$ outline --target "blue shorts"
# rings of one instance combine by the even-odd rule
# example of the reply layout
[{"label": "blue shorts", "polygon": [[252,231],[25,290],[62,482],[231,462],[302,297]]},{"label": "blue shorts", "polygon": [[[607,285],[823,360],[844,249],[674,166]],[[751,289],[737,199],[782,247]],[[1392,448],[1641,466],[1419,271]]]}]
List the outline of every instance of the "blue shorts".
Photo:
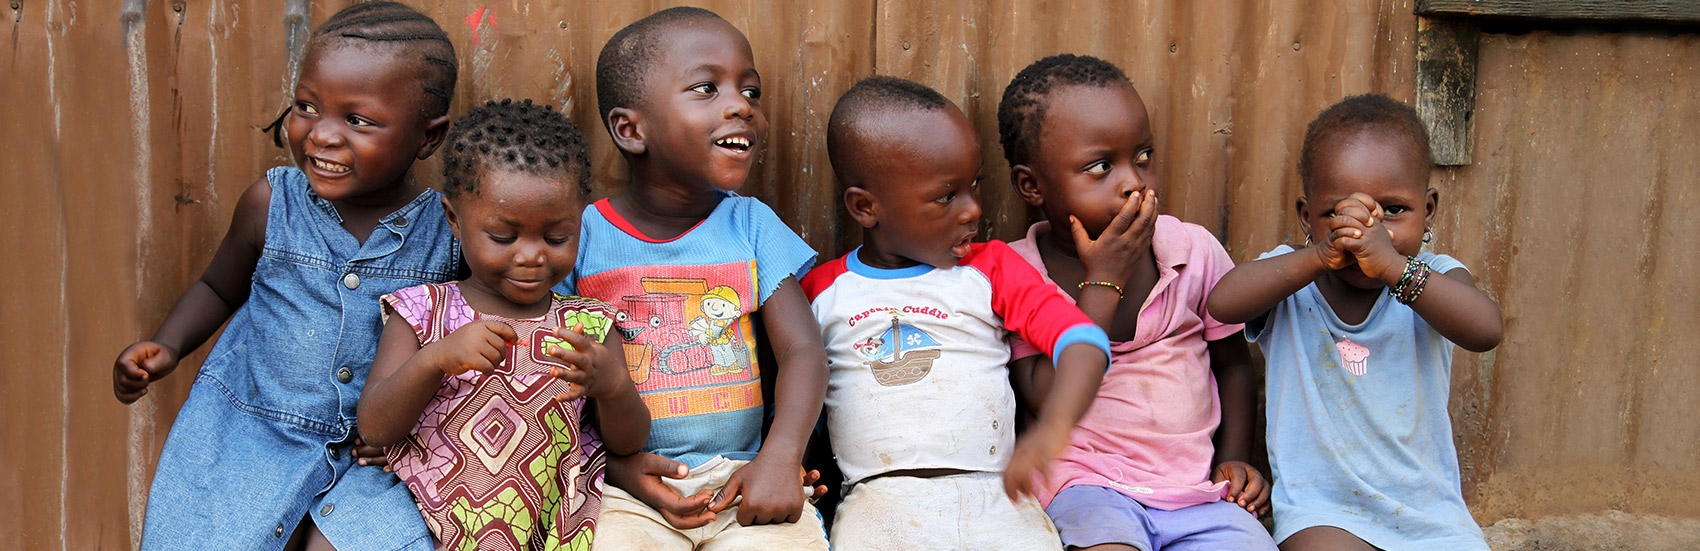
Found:
[{"label": "blue shorts", "polygon": [[1276,546],[1268,532],[1250,513],[1232,503],[1220,501],[1190,506],[1171,511],[1149,508],[1116,490],[1099,486],[1077,485],[1058,493],[1046,509],[1067,548],[1081,548],[1110,543],[1130,545],[1144,551],[1212,551],[1226,549],[1276,551]]}]

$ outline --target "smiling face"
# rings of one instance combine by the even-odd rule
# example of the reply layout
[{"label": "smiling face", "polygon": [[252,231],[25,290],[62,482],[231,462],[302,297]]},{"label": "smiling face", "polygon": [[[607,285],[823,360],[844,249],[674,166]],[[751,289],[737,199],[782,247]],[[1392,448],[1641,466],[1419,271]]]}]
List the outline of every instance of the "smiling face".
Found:
[{"label": "smiling face", "polygon": [[718,18],[682,21],[663,35],[664,44],[659,45],[660,55],[645,77],[645,101],[637,117],[645,152],[662,173],[684,185],[704,189],[735,190],[743,184],[766,139],[768,123],[760,108],[761,80],[754,66],[751,49],[743,34]]},{"label": "smiling face", "polygon": [[575,265],[580,218],[584,203],[573,181],[512,170],[492,169],[480,175],[477,191],[461,193],[448,202],[448,220],[460,242],[472,276],[462,284],[463,292],[479,294],[486,298],[499,299],[520,307],[533,306],[549,299],[551,287],[565,279]]},{"label": "smiling face", "polygon": [[[1439,194],[1428,186],[1428,165],[1405,141],[1384,132],[1367,130],[1331,139],[1318,156],[1304,197],[1299,199],[1297,208],[1302,228],[1313,243],[1319,243],[1326,237],[1336,203],[1359,191],[1375,200],[1385,210],[1384,226],[1391,231],[1394,248],[1402,255],[1415,256],[1421,251],[1423,232],[1432,225]],[[1384,284],[1365,275],[1355,264],[1335,273],[1347,283],[1362,289],[1380,288]]]},{"label": "smiling face", "polygon": [[419,61],[403,59],[395,51],[350,45],[331,45],[313,48],[303,61],[287,126],[291,152],[305,173],[314,192],[338,205],[384,205],[413,198],[403,186],[398,185],[416,159],[429,155],[426,131],[429,123],[422,114],[424,99],[419,92]]},{"label": "smiling face", "polygon": [[870,129],[851,146],[874,149],[854,156],[872,165],[858,170],[865,178],[863,191],[871,197],[866,213],[852,205],[852,213],[866,229],[862,261],[877,268],[896,268],[922,264],[949,269],[970,252],[970,242],[976,235],[980,217],[979,192],[982,159],[979,139],[965,116],[952,104],[940,109],[916,109],[870,115],[878,119],[863,124]]},{"label": "smiling face", "polygon": [[[1035,149],[1028,165],[1013,167],[1015,185],[1026,201],[1042,208],[1053,224],[1064,224],[1072,214],[1095,240],[1131,196],[1158,186],[1154,166],[1154,139],[1148,114],[1137,92],[1130,86],[1113,84],[1109,86],[1072,85],[1054,89],[1045,99],[1046,107]],[[1064,237],[1071,246],[1067,231],[1053,233]]]}]

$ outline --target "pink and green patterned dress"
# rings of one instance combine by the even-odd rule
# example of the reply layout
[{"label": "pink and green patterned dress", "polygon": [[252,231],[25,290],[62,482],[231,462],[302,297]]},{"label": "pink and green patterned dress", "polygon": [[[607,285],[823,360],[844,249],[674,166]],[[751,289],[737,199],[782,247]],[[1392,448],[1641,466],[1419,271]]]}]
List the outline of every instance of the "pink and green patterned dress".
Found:
[{"label": "pink and green patterned dress", "polygon": [[445,378],[408,438],[386,450],[392,467],[412,492],[431,530],[445,549],[588,550],[602,499],[597,484],[603,475],[604,454],[600,437],[584,420],[586,400],[559,403],[552,397],[567,390],[567,383],[548,375],[550,366],[567,366],[545,353],[546,346],[565,344],[551,336],[553,328],[582,325],[584,332],[601,342],[614,322],[615,309],[594,299],[554,294],[549,312],[538,319],[519,320],[483,315],[468,306],[455,283],[413,286],[382,297],[384,301],[412,327],[425,347],[471,321],[492,319],[510,323],[521,340],[509,352],[507,360],[489,376],[473,371]]}]

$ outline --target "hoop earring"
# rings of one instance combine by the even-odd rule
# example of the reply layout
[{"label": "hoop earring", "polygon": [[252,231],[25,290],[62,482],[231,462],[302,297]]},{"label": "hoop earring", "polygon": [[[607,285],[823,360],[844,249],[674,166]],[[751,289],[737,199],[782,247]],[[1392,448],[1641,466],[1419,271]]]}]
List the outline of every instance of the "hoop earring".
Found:
[{"label": "hoop earring", "polygon": [[1312,245],[1312,241],[1311,237],[1307,234],[1305,237],[1305,245],[1308,247]]},{"label": "hoop earring", "polygon": [[1427,228],[1426,227],[1422,239],[1422,243],[1426,244],[1431,243],[1433,237],[1431,229]]}]

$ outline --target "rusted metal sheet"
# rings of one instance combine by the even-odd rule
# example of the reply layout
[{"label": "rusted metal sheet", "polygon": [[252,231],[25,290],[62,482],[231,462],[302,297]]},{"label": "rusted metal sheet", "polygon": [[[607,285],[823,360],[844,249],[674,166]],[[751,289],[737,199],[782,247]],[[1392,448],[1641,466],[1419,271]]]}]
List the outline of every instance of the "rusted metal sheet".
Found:
[{"label": "rusted metal sheet", "polygon": [[[24,549],[133,547],[154,462],[204,350],[133,407],[112,399],[109,365],[122,346],[148,335],[211,257],[241,190],[267,167],[290,162],[257,131],[283,108],[303,29],[326,18],[347,1],[111,2],[21,0],[0,11],[0,280],[0,348],[6,358],[0,381],[0,505],[0,539]],[[1492,355],[1458,355],[1453,406],[1469,498],[1479,521],[1609,509],[1700,518],[1690,471],[1700,463],[1700,424],[1691,420],[1700,374],[1683,331],[1700,319],[1697,303],[1680,292],[1695,276],[1696,209],[1700,45],[1693,35],[1485,34],[1480,49],[1473,165],[1435,172],[1443,201],[1436,248],[1462,258],[1507,312],[1507,342]],[[859,241],[859,230],[842,215],[824,149],[824,126],[834,100],[858,78],[877,73],[908,77],[937,87],[965,109],[986,144],[985,236],[1018,238],[1034,214],[1011,193],[995,133],[995,106],[1009,77],[1034,59],[1061,51],[1099,55],[1126,68],[1154,116],[1164,211],[1216,231],[1240,261],[1298,236],[1291,211],[1301,188],[1293,168],[1305,124],[1318,110],[1348,94],[1376,91],[1409,101],[1413,93],[1416,22],[1410,1],[1020,0],[911,2],[839,0],[799,2],[718,0],[705,3],[749,35],[763,77],[772,144],[743,191],[764,199],[822,255],[838,255]],[[617,192],[625,169],[597,119],[592,82],[595,54],[614,30],[671,2],[450,1],[426,6],[452,37],[463,65],[453,112],[494,97],[531,97],[561,105],[589,136],[599,196]],[[419,165],[419,180],[434,185],[435,160]]]}]

